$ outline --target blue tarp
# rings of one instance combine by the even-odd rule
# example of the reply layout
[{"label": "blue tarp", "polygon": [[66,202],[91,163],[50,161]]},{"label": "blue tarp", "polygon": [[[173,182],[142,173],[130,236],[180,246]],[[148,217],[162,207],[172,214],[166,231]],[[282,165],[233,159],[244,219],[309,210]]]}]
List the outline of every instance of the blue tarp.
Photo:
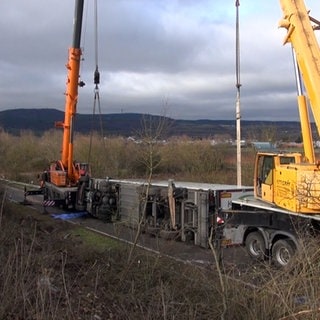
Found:
[{"label": "blue tarp", "polygon": [[78,218],[80,218],[85,216],[89,213],[85,212],[78,212],[74,213],[70,212],[70,213],[51,214],[51,216],[55,219],[68,220]]}]

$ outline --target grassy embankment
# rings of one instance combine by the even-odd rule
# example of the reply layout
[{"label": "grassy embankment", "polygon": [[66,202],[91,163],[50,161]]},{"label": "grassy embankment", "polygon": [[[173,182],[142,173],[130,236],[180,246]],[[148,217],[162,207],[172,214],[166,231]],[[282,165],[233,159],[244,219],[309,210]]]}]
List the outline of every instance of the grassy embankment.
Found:
[{"label": "grassy embankment", "polygon": [[[0,294],[1,300],[0,319],[193,319],[319,319],[320,278],[319,249],[316,243],[308,243],[292,265],[285,270],[276,270],[266,263],[257,265],[250,273],[244,272],[242,275],[236,265],[228,274],[224,274],[224,266],[217,270],[214,263],[210,269],[199,269],[164,258],[146,253],[136,249],[128,262],[129,247],[65,222],[53,220],[28,208],[3,201],[0,217],[0,255],[1,259],[0,286]],[[220,280],[218,271],[222,271]]]}]

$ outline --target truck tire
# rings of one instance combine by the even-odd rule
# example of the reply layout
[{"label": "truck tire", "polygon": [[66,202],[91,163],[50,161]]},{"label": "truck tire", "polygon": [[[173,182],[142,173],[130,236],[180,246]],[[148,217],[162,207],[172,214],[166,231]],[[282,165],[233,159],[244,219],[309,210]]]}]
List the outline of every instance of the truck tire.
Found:
[{"label": "truck tire", "polygon": [[293,242],[291,240],[287,239],[282,239],[275,242],[272,248],[272,261],[275,266],[279,268],[281,268],[287,266],[292,260],[293,255],[294,257],[295,251],[295,246]]},{"label": "truck tire", "polygon": [[264,260],[265,256],[266,250],[265,242],[262,236],[259,232],[252,232],[248,234],[248,235],[245,242],[245,246],[248,253],[253,259],[260,260]]}]

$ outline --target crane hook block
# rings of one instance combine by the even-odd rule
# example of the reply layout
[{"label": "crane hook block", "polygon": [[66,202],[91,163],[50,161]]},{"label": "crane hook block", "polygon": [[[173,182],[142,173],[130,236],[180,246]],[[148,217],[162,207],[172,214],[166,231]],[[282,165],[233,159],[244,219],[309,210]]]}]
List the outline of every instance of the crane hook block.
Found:
[{"label": "crane hook block", "polygon": [[96,68],[94,74],[94,84],[96,84],[96,85],[100,83],[100,74],[98,70],[98,68]]}]

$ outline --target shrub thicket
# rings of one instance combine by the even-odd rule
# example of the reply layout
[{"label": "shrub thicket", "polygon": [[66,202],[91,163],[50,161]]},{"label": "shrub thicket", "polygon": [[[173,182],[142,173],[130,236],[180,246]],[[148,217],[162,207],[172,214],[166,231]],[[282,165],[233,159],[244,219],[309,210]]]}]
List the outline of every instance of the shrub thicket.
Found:
[{"label": "shrub thicket", "polygon": [[[210,140],[193,140],[185,137],[169,139],[168,141],[158,141],[150,139],[142,139],[135,141],[120,137],[107,137],[103,138],[95,132],[92,136],[77,134],[74,140],[74,159],[78,161],[90,162],[93,176],[98,177],[127,178],[144,178],[148,165],[148,157],[152,152],[153,172],[153,177],[161,179],[171,179],[202,182],[235,184],[236,170],[236,148],[229,145],[212,145]],[[52,130],[39,137],[30,132],[22,132],[19,137],[10,135],[4,132],[0,132],[0,174],[8,179],[21,180],[25,182],[36,181],[37,174],[41,172],[51,162],[61,157],[62,131]],[[247,148],[243,150],[243,167],[242,171],[244,185],[252,185],[254,150]]]}]

